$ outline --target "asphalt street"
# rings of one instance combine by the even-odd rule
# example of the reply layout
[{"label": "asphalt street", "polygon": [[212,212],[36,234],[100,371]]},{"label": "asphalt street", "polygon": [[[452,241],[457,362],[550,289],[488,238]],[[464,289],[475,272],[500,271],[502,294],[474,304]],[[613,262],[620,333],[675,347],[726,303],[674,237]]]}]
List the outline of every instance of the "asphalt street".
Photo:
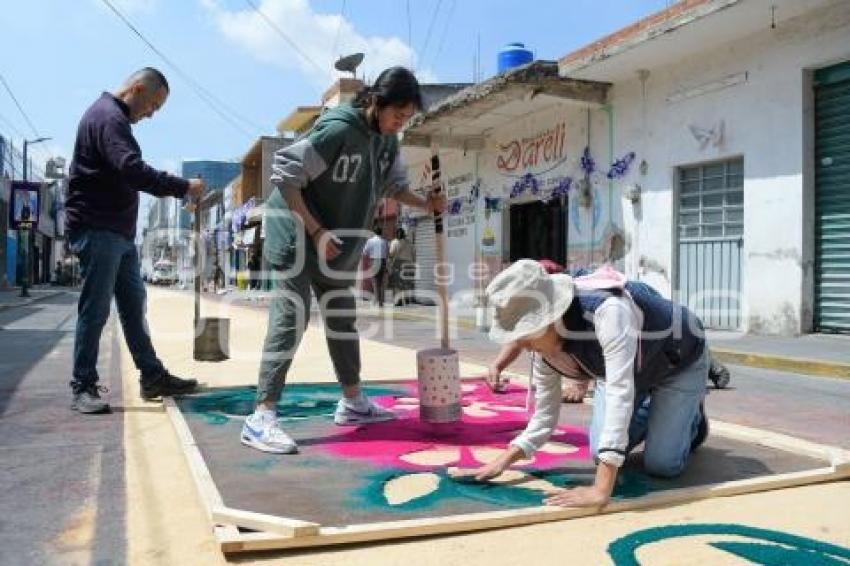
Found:
[{"label": "asphalt street", "polygon": [[[124,564],[126,492],[119,359],[114,316],[110,320],[101,343],[100,365],[101,385],[109,387],[114,412],[103,416],[83,416],[71,411],[69,386],[76,312],[76,293],[68,292],[28,305],[0,311],[0,493],[0,564],[14,566],[25,564]],[[850,381],[808,376],[732,365],[732,387],[709,393],[708,402],[709,415],[726,421],[768,429],[850,449],[850,412]],[[433,322],[393,320],[391,332],[386,328],[370,333],[370,339],[419,350],[437,342]],[[460,329],[453,342],[465,361],[486,364],[498,349],[480,332]],[[529,364],[524,356],[511,369],[517,373],[527,374]],[[359,323],[364,330],[375,329],[377,320],[364,315]],[[321,324],[318,316],[310,324]]]}]

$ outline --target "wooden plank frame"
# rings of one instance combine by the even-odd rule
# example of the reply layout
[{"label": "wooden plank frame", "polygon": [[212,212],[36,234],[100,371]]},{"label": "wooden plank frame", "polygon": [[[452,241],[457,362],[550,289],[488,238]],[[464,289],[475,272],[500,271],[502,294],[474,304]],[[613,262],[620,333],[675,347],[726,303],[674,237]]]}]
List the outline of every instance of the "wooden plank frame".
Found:
[{"label": "wooden plank frame", "polygon": [[[764,430],[712,420],[710,434],[803,455],[823,461],[825,466],[814,469],[656,492],[632,499],[614,501],[601,509],[565,508],[544,506],[428,518],[358,524],[341,527],[325,527],[311,522],[233,509],[225,505],[181,412],[172,398],[164,398],[163,402],[179,439],[204,507],[213,524],[214,535],[223,553],[231,553],[298,548],[376,541],[499,528],[628,511],[656,508],[716,497],[724,497],[813,484],[850,478],[850,451]],[[252,530],[245,533],[239,527]]]}]

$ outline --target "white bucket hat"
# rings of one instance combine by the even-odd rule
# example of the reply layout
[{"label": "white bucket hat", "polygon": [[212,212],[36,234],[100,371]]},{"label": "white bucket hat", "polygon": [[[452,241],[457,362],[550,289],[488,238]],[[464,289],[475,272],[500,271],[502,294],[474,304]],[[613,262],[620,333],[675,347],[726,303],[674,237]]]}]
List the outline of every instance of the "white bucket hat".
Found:
[{"label": "white bucket hat", "polygon": [[574,284],[572,278],[565,274],[548,274],[539,262],[528,259],[523,259],[515,262],[495,277],[486,288],[485,293],[489,304],[494,307],[494,316],[489,335],[490,339],[498,343],[508,343],[538,333],[557,320],[567,311],[574,297]]}]

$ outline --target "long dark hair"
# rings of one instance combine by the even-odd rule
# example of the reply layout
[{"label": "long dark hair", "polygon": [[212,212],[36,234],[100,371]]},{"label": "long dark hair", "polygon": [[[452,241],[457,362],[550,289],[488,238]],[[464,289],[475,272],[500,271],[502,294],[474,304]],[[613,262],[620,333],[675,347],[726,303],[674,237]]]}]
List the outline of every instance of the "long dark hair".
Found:
[{"label": "long dark hair", "polygon": [[384,70],[377,78],[372,86],[363,88],[358,94],[353,103],[355,107],[367,107],[372,99],[379,110],[389,106],[405,106],[412,103],[418,109],[422,109],[422,98],[419,83],[411,70],[401,66],[395,66]]}]

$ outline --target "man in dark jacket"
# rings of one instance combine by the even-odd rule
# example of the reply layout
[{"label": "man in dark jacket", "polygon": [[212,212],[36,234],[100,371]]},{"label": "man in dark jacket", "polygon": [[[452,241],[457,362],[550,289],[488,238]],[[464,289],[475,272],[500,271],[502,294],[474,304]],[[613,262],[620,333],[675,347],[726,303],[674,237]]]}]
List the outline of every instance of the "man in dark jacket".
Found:
[{"label": "man in dark jacket", "polygon": [[80,121],[70,171],[69,188],[66,204],[68,237],[72,251],[80,257],[83,285],[79,301],[75,341],[73,377],[70,383],[73,395],[72,409],[89,414],[109,411],[109,406],[99,395],[97,367],[98,347],[103,327],[107,320],[114,295],[127,344],[141,376],[141,396],[146,399],[194,391],[197,385],[195,380],[184,380],[170,374],[157,357],[148,333],[145,318],[146,293],[140,274],[139,260],[134,242],[140,190],[158,197],[199,197],[205,187],[201,179],[185,180],[154,169],[143,161],[140,148],[131,131],[131,125],[150,117],[162,107],[169,93],[168,83],[162,73],[152,68],[144,68],[130,76],[115,93],[104,92],[87,110]]}]

